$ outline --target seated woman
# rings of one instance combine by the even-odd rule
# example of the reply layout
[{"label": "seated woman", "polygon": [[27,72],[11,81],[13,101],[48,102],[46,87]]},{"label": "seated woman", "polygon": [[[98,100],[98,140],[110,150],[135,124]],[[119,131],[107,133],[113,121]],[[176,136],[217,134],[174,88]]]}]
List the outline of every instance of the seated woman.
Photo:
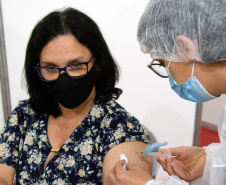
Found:
[{"label": "seated woman", "polygon": [[82,12],[71,8],[52,12],[41,20],[35,27],[28,42],[25,61],[25,73],[29,99],[21,101],[11,114],[1,134],[0,143],[0,184],[13,184],[13,180],[17,184],[106,184],[107,175],[119,159],[119,155],[123,153],[127,155],[129,161],[138,165],[151,174],[152,168],[152,161],[135,154],[144,150],[150,139],[137,119],[131,115],[115,101],[120,95],[122,90],[114,87],[119,77],[118,68],[108,48],[98,27],[94,21]]}]

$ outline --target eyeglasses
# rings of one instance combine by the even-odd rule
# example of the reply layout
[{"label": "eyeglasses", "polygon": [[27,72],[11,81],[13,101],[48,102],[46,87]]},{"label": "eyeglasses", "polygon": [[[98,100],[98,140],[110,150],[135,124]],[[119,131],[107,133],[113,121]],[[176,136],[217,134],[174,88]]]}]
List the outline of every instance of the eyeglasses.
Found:
[{"label": "eyeglasses", "polygon": [[149,68],[155,73],[159,76],[163,78],[167,78],[168,76],[168,75],[167,71],[163,62],[163,60],[157,59],[153,59],[149,65],[148,64],[148,68]]},{"label": "eyeglasses", "polygon": [[[82,78],[86,76],[88,72],[88,65],[92,59],[93,57],[93,55],[92,55],[88,62],[80,62],[71,64],[61,68],[59,67],[49,66],[39,67],[35,67],[35,69],[38,73],[40,77],[43,81],[50,82],[55,81],[59,78],[61,71],[65,71],[68,75],[69,76],[74,79]],[[39,62],[38,65],[40,65]]]}]

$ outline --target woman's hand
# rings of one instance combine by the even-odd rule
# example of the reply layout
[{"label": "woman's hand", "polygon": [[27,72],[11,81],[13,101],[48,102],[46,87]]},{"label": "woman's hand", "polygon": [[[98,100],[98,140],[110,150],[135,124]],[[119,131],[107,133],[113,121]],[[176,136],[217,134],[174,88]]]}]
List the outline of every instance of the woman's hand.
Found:
[{"label": "woman's hand", "polygon": [[146,183],[148,181],[152,179],[151,175],[150,175],[145,171],[136,165],[132,163],[127,163],[126,165],[126,169],[128,170],[123,169],[123,165],[125,164],[125,160],[119,160],[114,167],[110,172],[107,180],[109,185],[142,185]]},{"label": "woman's hand", "polygon": [[157,156],[156,159],[161,165],[166,172],[170,175],[176,175],[178,176],[182,179],[188,182],[190,182],[194,180],[203,175],[204,168],[206,160],[206,156],[205,149],[200,147],[190,147],[183,146],[179,147],[166,149],[160,149],[161,153],[168,152],[170,152],[174,157],[165,159],[161,156]]}]

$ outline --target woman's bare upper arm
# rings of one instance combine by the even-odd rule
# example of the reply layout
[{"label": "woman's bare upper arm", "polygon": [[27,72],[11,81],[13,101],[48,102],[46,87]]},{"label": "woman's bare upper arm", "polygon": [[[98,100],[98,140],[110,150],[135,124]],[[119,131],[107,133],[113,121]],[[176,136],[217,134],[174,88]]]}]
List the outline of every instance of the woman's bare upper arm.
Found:
[{"label": "woman's bare upper arm", "polygon": [[3,164],[0,163],[0,184],[2,184],[6,183],[8,185],[12,185],[13,183],[14,174],[15,170],[14,168],[7,165]]},{"label": "woman's bare upper arm", "polygon": [[107,184],[106,181],[106,179],[109,173],[114,166],[120,159],[119,160],[119,155],[123,153],[124,154],[127,156],[128,160],[128,162],[133,163],[137,165],[149,173],[152,174],[152,158],[150,157],[144,157],[140,154],[137,152],[142,152],[145,150],[146,146],[147,145],[143,142],[137,141],[131,141],[129,142],[125,142],[115,146],[107,152],[107,153],[104,158],[103,165],[103,183],[104,185]]}]

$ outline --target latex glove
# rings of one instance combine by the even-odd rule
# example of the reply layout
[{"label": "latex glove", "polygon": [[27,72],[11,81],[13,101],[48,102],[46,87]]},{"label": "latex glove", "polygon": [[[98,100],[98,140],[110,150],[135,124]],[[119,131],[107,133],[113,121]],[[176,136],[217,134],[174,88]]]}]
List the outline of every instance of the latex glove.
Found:
[{"label": "latex glove", "polygon": [[161,148],[160,153],[169,152],[173,155],[171,156],[177,156],[175,157],[166,159],[161,156],[156,156],[156,160],[160,163],[163,169],[170,175],[176,175],[180,177],[182,179],[188,182],[190,182],[194,180],[203,175],[204,168],[206,160],[206,156],[205,149],[200,147],[192,147],[180,146],[182,147],[178,147],[166,149],[162,149]]},{"label": "latex glove", "polygon": [[151,175],[150,175],[138,166],[132,163],[127,163],[126,165],[126,169],[128,170],[123,169],[123,165],[124,165],[126,161],[124,160],[119,160],[114,167],[110,172],[108,176],[107,183],[110,185],[142,185],[146,183],[148,181],[152,179]]}]

